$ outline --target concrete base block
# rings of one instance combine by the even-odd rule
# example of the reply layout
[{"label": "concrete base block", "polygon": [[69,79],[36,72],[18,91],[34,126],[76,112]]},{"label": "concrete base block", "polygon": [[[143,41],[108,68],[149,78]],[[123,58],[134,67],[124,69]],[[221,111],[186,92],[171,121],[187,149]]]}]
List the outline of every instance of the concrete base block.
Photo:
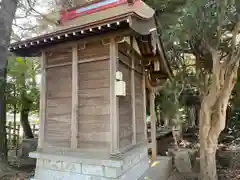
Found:
[{"label": "concrete base block", "polygon": [[149,162],[147,152],[147,148],[135,148],[131,150],[124,154],[123,158],[119,160],[116,160],[108,158],[100,158],[85,156],[82,154],[68,154],[60,155],[43,153],[35,152],[30,154],[30,156],[37,159],[37,162],[35,176],[35,180],[44,180],[42,179],[51,180],[113,180],[138,180],[149,167]]}]

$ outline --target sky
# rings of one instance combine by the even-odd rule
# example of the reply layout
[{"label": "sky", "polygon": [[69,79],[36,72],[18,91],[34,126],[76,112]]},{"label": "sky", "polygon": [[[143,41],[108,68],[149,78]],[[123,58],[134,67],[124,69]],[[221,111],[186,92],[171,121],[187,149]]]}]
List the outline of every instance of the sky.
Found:
[{"label": "sky", "polygon": [[[35,0],[36,2],[37,3],[33,6],[34,10],[32,10],[26,18],[17,18],[20,17],[25,17],[26,13],[25,9],[21,8],[18,8],[16,14],[16,18],[14,22],[13,29],[14,33],[21,37],[21,39],[26,39],[41,34],[41,32],[36,33],[36,28],[33,27],[35,27],[37,23],[37,18],[35,17],[40,17],[42,16],[38,14],[40,13],[43,14],[47,14],[53,7],[55,0]],[[28,7],[28,5],[27,0],[20,0],[22,7]],[[23,28],[25,29],[30,28],[30,30],[23,30]]]}]

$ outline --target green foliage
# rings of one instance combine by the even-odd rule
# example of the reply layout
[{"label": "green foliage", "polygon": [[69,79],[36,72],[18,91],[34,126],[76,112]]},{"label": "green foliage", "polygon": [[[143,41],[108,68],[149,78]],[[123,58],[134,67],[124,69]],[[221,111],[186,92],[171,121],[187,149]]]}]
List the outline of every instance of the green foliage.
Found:
[{"label": "green foliage", "polygon": [[[236,0],[221,0],[223,1],[215,0],[164,0],[160,1],[156,0],[145,0],[145,2],[156,10],[157,20],[159,21],[160,27],[159,27],[161,38],[163,41],[166,53],[176,76],[181,76],[182,78],[177,83],[184,83],[184,89],[180,101],[188,105],[196,103],[200,103],[200,98],[206,91],[207,87],[211,82],[213,62],[212,59],[211,48],[218,50],[221,57],[218,59],[222,61],[227,60],[228,55],[231,56],[231,54],[235,48],[231,47],[232,41],[232,33],[234,25],[239,21],[240,1]],[[195,57],[190,58],[195,63],[190,63],[188,58],[184,56],[189,53]],[[169,106],[169,102],[163,103]],[[174,111],[167,108],[166,111]]]},{"label": "green foliage", "polygon": [[180,109],[181,107],[180,96],[181,96],[184,89],[184,85],[181,80],[181,76],[175,76],[173,80],[168,80],[165,85],[163,89],[158,93],[155,100],[155,104],[158,106],[161,111],[163,116],[168,119],[169,119],[172,124],[175,124],[182,123],[181,118],[180,119],[181,113]]},{"label": "green foliage", "polygon": [[33,58],[29,59],[24,59],[19,57],[15,57],[13,56],[9,58],[8,69],[8,76],[6,92],[7,92],[7,102],[8,106],[7,107],[9,112],[13,112],[14,110],[14,106],[16,106],[17,110],[19,113],[22,107],[29,109],[32,113],[37,113],[39,108],[39,89],[36,78],[39,73],[39,65],[36,59]]}]

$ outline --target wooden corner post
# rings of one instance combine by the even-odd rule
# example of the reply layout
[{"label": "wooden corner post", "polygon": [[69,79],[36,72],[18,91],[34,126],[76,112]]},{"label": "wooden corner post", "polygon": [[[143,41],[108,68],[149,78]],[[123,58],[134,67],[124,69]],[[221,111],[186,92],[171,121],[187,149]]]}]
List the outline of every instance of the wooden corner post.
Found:
[{"label": "wooden corner post", "polygon": [[156,136],[156,121],[155,104],[155,91],[153,87],[150,91],[150,107],[151,123],[151,132],[152,148],[152,161],[155,161],[156,159],[157,153]]},{"label": "wooden corner post", "polygon": [[46,101],[47,97],[46,95],[47,87],[46,78],[47,74],[46,69],[46,53],[43,51],[41,55],[41,80],[40,97],[40,127],[39,132],[38,145],[38,149],[42,149],[43,148],[44,140],[44,136],[46,116]]},{"label": "wooden corner post", "polygon": [[143,115],[145,128],[144,126],[145,130],[144,128],[145,135],[144,133],[145,137],[145,140],[148,141],[147,132],[148,131],[147,126],[147,117],[146,113],[147,111],[146,106],[147,108],[146,101],[146,77],[145,68],[143,71],[142,81],[143,97]]},{"label": "wooden corner post", "polygon": [[72,105],[71,122],[71,149],[77,149],[77,142],[78,126],[77,122],[78,102],[78,50],[77,45],[72,48]]},{"label": "wooden corner post", "polygon": [[131,52],[132,50],[131,57],[131,93],[132,109],[132,115],[133,131],[133,137],[132,144],[133,146],[137,144],[137,140],[136,135],[137,135],[136,126],[136,102],[135,98],[136,100],[135,85],[135,56],[133,46],[133,38],[132,36],[130,41],[131,45],[131,49],[132,47]]},{"label": "wooden corner post", "polygon": [[111,155],[115,156],[115,155],[119,153],[119,123],[118,104],[118,99],[116,96],[115,86],[116,82],[116,74],[118,63],[118,45],[114,38],[111,38],[110,41],[110,121],[111,127],[110,125],[111,131],[111,138],[112,136],[111,145]]}]

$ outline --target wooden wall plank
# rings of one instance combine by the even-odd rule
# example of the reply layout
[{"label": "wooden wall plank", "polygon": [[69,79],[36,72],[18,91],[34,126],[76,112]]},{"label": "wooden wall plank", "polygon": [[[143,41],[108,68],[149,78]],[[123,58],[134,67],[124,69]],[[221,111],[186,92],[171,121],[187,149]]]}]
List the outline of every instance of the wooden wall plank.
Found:
[{"label": "wooden wall plank", "polygon": [[79,108],[82,106],[86,106],[86,105],[90,106],[105,105],[110,103],[110,101],[109,97],[105,98],[104,96],[99,96],[97,97],[81,97],[81,101],[79,103]]},{"label": "wooden wall plank", "polygon": [[81,81],[81,87],[80,85],[79,90],[90,89],[105,88],[109,88],[110,86],[110,82],[108,81],[108,77],[107,79],[95,80],[79,80],[80,83]]},{"label": "wooden wall plank", "polygon": [[[109,79],[110,75],[109,77],[109,70],[103,70],[99,71],[95,71],[89,72],[78,73],[79,79],[79,81],[90,80],[88,81],[92,80],[96,80]],[[109,64],[109,59],[108,62]]]},{"label": "wooden wall plank", "polygon": [[[119,121],[120,141],[120,147],[122,151],[127,147],[131,145],[132,145],[133,141],[134,141],[133,128],[133,119],[132,104],[133,100],[132,95],[132,72],[129,66],[127,66],[123,63],[120,60],[119,66],[119,70],[123,73],[123,81],[127,82],[126,83],[126,96],[122,97],[119,97]],[[131,64],[131,60],[125,58],[125,61],[129,61]],[[123,57],[123,56],[119,56],[121,60],[121,57]]]},{"label": "wooden wall plank", "polygon": [[108,105],[104,105],[102,106],[83,106],[79,108],[78,114],[81,116],[86,115],[90,115],[94,114],[99,115],[109,115],[110,113],[110,106]]},{"label": "wooden wall plank", "polygon": [[147,106],[146,103],[147,105],[146,100],[147,102],[146,95],[146,85],[145,70],[143,73],[142,83],[143,95],[143,105],[142,103],[143,107],[143,112],[144,126],[145,124],[144,129],[144,140],[146,143],[148,138],[147,135],[147,126],[146,119],[147,121],[147,116],[146,112],[147,114],[147,110],[146,108]]},{"label": "wooden wall plank", "polygon": [[[45,136],[47,137],[44,144],[48,144],[52,146],[69,148],[71,139],[71,126],[72,108],[71,103],[72,105],[72,65],[58,67],[47,69],[47,94],[46,115]],[[51,60],[49,58],[49,63]],[[60,63],[62,62],[57,62]]]},{"label": "wooden wall plank", "polygon": [[99,89],[90,89],[80,90],[78,91],[79,97],[80,99],[85,98],[92,98],[99,97],[103,97],[107,99],[109,99],[109,88],[101,88]]},{"label": "wooden wall plank", "polygon": [[105,152],[109,152],[110,147],[110,143],[106,141],[105,142],[93,141],[87,141],[89,142],[83,141],[78,141],[78,145],[80,150],[83,151],[92,152],[90,151],[96,152],[96,150],[98,151]]},{"label": "wooden wall plank", "polygon": [[48,98],[58,98],[71,97],[72,95],[72,89],[71,76],[72,78],[71,71],[71,66],[69,65],[70,66],[59,67],[55,68],[47,69],[47,88],[48,86],[47,94]]},{"label": "wooden wall plank", "polygon": [[86,42],[85,47],[84,49],[80,49],[79,52],[79,60],[81,63],[81,60],[88,58],[92,58],[96,57],[107,56],[109,55],[109,50],[108,46],[104,46],[101,41],[97,41],[99,42],[93,42],[87,43]]},{"label": "wooden wall plank", "polygon": [[[86,44],[85,49],[79,50],[78,79],[79,86],[78,87],[78,96],[79,100],[78,105],[78,149],[83,150],[95,149],[95,150],[100,151],[104,149],[109,153],[109,147],[110,127],[109,123],[110,115],[110,78],[109,55],[109,45],[107,47],[97,43],[90,44]],[[87,59],[91,58],[93,60],[90,62],[82,61],[82,59]],[[105,57],[100,60],[94,61],[95,59],[99,59],[99,57]]]},{"label": "wooden wall plank", "polygon": [[[143,98],[144,98],[143,92],[144,94],[143,85],[143,75],[135,71],[135,101],[136,123],[136,140],[137,144],[142,142],[145,141],[144,137],[146,120],[144,117],[145,110],[143,106],[144,106],[144,102]],[[138,63],[140,63],[139,61]]]},{"label": "wooden wall plank", "polygon": [[65,49],[67,48],[62,48],[61,51],[57,52],[51,52],[47,54],[47,66],[51,66],[53,65],[72,62],[72,50],[69,48]]},{"label": "wooden wall plank", "polygon": [[110,132],[102,132],[90,131],[86,133],[81,131],[81,132],[78,133],[79,137],[79,139],[78,140],[82,142],[93,142],[91,141],[96,142],[94,141],[101,142],[107,142],[105,141],[111,142],[111,137]]},{"label": "wooden wall plank", "polygon": [[96,117],[89,115],[90,118],[87,120],[82,121],[84,120],[82,120],[78,125],[81,129],[80,133],[86,133],[95,131],[98,132],[109,132],[110,125],[109,124],[109,115],[101,115],[102,117],[106,116],[105,117],[104,119],[98,119],[98,123],[97,124],[94,118]]},{"label": "wooden wall plank", "polygon": [[79,69],[79,73],[94,72],[94,71],[96,72],[97,71],[98,72],[102,70],[109,70],[109,60],[105,60],[103,61],[99,61],[86,63],[80,64],[78,65],[82,67],[80,68]]}]

